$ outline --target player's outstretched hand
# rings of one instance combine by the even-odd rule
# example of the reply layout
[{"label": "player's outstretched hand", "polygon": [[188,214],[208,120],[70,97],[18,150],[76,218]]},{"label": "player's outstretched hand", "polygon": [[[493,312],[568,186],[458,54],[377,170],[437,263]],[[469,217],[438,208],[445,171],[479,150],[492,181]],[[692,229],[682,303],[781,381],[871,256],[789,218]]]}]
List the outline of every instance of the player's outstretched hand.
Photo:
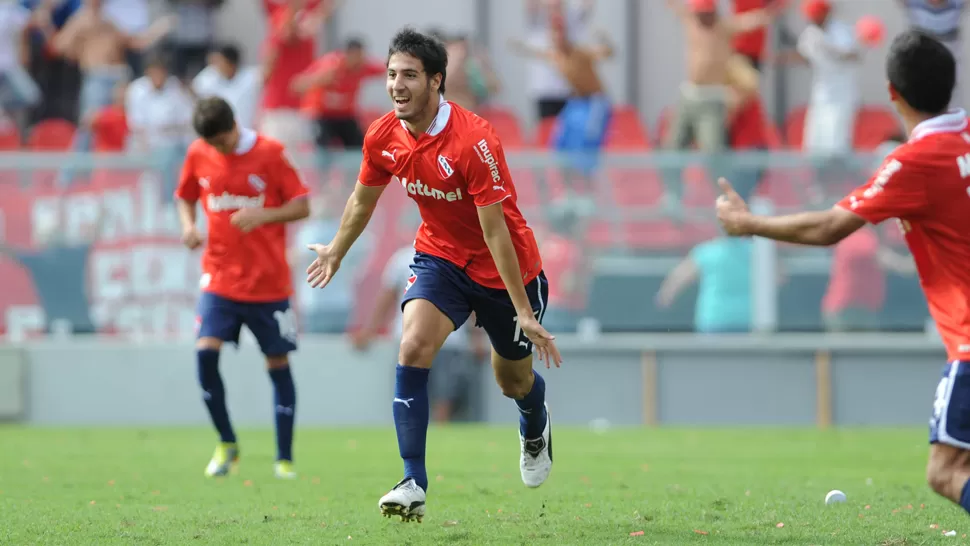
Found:
[{"label": "player's outstretched hand", "polygon": [[744,227],[746,221],[750,215],[747,205],[737,192],[733,188],[726,178],[720,178],[718,181],[722,194],[716,199],[716,211],[718,219],[727,234],[733,236],[742,236],[747,235]]},{"label": "player's outstretched hand", "polygon": [[202,245],[203,240],[201,235],[195,227],[183,231],[181,240],[184,245],[191,250],[194,250]]},{"label": "player's outstretched hand", "polygon": [[555,337],[544,328],[534,316],[523,316],[518,319],[520,328],[533,344],[536,350],[539,360],[544,362],[548,369],[552,363],[560,368],[562,362],[562,358],[554,342]]},{"label": "player's outstretched hand", "polygon": [[310,286],[314,288],[323,288],[328,284],[339,268],[341,260],[331,249],[330,245],[316,244],[310,244],[306,247],[315,252],[318,256],[307,269],[307,281]]}]

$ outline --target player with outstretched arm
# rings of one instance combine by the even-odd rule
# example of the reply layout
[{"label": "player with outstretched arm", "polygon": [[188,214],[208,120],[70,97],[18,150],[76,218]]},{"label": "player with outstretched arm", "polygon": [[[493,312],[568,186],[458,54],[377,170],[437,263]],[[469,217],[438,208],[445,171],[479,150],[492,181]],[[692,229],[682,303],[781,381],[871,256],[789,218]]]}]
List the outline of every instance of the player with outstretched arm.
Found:
[{"label": "player with outstretched arm", "polygon": [[[281,143],[237,125],[230,105],[220,97],[201,98],[193,114],[193,126],[200,138],[189,147],[176,193],[183,243],[192,250],[203,245],[201,294],[198,306],[197,367],[204,400],[221,441],[205,471],[205,476],[225,476],[240,455],[226,405],[225,390],[218,366],[223,342],[238,343],[243,324],[254,334],[266,359],[269,375],[273,385],[277,444],[276,477],[287,479],[296,478],[292,456],[296,394],[287,354],[296,350],[297,332],[295,315],[288,300],[292,292],[290,268],[286,258],[286,224],[309,216],[308,190]],[[201,201],[208,225],[208,235],[204,242],[196,226],[196,203]]]},{"label": "player with outstretched arm", "polygon": [[307,270],[310,286],[323,288],[338,270],[342,258],[365,228],[387,184],[396,180],[416,203],[423,219],[415,240],[416,253],[409,278],[403,280],[403,327],[392,407],[400,454],[404,462],[404,478],[378,502],[384,516],[398,515],[406,522],[424,517],[428,480],[425,465],[425,446],[429,418],[428,379],[432,361],[448,335],[464,323],[473,311],[491,341],[493,372],[504,395],[515,400],[520,412],[520,472],[525,485],[538,488],[548,477],[552,465],[551,424],[545,405],[545,386],[542,376],[533,370],[533,348],[546,365],[562,363],[553,338],[540,324],[547,305],[548,287],[535,239],[516,205],[516,194],[500,143],[489,123],[468,111],[444,99],[447,53],[440,41],[407,28],[394,36],[388,53],[386,86],[394,109],[373,123],[366,133],[359,179],[345,209],[338,232],[330,243],[310,245],[318,256]]},{"label": "player with outstretched arm", "polygon": [[876,224],[891,218],[897,219],[914,259],[931,314],[942,337],[949,360],[938,385],[930,421],[927,478],[932,489],[970,512],[970,327],[970,143],[970,128],[965,110],[948,110],[955,82],[956,67],[953,55],[942,43],[918,31],[907,31],[894,38],[886,63],[890,98],[908,130],[909,140],[891,152],[868,183],[859,187],[830,210],[772,217],[752,215],[725,179],[719,181],[724,193],[717,199],[717,214],[727,234],[738,236],[759,236],[790,243],[825,246],[834,244],[869,223]]}]

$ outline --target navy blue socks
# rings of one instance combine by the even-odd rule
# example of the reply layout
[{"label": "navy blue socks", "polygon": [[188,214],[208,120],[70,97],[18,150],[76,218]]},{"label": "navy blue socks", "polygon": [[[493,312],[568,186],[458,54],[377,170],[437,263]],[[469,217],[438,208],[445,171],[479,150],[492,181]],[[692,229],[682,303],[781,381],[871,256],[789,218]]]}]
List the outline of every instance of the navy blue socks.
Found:
[{"label": "navy blue socks", "polygon": [[405,477],[413,478],[417,484],[426,491],[428,487],[428,479],[425,464],[425,453],[427,432],[430,416],[430,410],[428,394],[428,382],[430,370],[413,367],[407,367],[399,364],[396,369],[396,378],[395,397],[392,405],[400,455],[404,462]]},{"label": "navy blue socks", "polygon": [[295,415],[296,393],[290,367],[270,369],[269,374],[274,387],[275,415],[277,450],[277,460],[292,461],[292,450]]},{"label": "navy blue socks", "polygon": [[199,349],[197,353],[198,378],[203,392],[203,397],[213,423],[223,443],[236,443],[236,437],[231,425],[226,404],[224,385],[219,370],[219,351],[210,349]]},{"label": "navy blue socks", "polygon": [[520,434],[527,439],[533,439],[541,437],[546,424],[545,403],[545,384],[542,376],[533,370],[534,378],[534,383],[531,390],[524,398],[515,401],[520,413]]}]

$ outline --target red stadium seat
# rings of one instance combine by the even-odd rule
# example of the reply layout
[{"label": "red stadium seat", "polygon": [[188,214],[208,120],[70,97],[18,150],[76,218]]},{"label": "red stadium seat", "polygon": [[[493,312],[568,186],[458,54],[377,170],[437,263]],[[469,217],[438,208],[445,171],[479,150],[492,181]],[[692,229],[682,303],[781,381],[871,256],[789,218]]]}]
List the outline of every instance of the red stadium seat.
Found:
[{"label": "red stadium seat", "polygon": [[641,121],[639,112],[633,106],[617,106],[613,111],[606,141],[607,148],[614,150],[642,150],[649,149],[650,144],[647,132]]},{"label": "red stadium seat", "polygon": [[497,106],[483,108],[477,112],[479,116],[487,120],[492,125],[503,144],[506,148],[520,148],[524,146],[525,141],[521,127],[518,119],[513,110]]},{"label": "red stadium seat", "polygon": [[853,140],[854,149],[862,151],[872,151],[888,139],[898,134],[905,133],[895,113],[888,108],[879,106],[864,106],[858,110],[855,122]]},{"label": "red stadium seat", "polygon": [[536,148],[547,148],[551,147],[552,134],[556,124],[556,118],[547,118],[540,120],[537,126],[533,141],[533,146]]},{"label": "red stadium seat", "polygon": [[804,131],[805,116],[807,111],[805,106],[800,106],[791,110],[787,116],[784,125],[784,132],[785,142],[788,148],[793,149],[801,149]]},{"label": "red stadium seat", "polygon": [[0,122],[0,151],[12,151],[20,149],[21,145],[21,135],[17,126],[13,123],[9,121]]},{"label": "red stadium seat", "polygon": [[47,119],[41,121],[34,126],[29,135],[27,144],[30,149],[37,151],[65,151],[69,150],[72,144],[76,128],[72,122],[61,119]]}]

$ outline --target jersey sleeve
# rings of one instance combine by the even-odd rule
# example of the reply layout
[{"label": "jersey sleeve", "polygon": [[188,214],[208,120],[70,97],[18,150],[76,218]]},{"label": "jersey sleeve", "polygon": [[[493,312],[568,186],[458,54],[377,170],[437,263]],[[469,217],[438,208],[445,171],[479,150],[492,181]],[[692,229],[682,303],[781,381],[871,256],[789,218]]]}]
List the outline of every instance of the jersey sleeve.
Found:
[{"label": "jersey sleeve", "polygon": [[466,180],[468,194],[473,197],[475,205],[479,207],[486,207],[503,201],[511,196],[511,178],[501,144],[494,132],[490,130],[477,130],[472,132],[464,148],[462,162],[463,174]]},{"label": "jersey sleeve", "polygon": [[375,156],[380,158],[380,143],[370,128],[365,136],[362,151],[362,160],[358,178],[358,182],[365,186],[386,186],[390,181],[393,174],[378,164],[375,160]]},{"label": "jersey sleeve", "polygon": [[295,165],[286,149],[281,146],[277,152],[274,159],[275,167],[274,171],[280,185],[281,194],[283,202],[285,203],[295,199],[307,196],[309,193],[309,189],[305,183],[299,171]]},{"label": "jersey sleeve", "polygon": [[836,205],[858,215],[869,223],[876,224],[891,218],[903,219],[918,216],[927,208],[928,202],[923,181],[933,178],[934,173],[924,165],[917,161],[906,157],[897,151],[889,155],[869,181],[852,192]]},{"label": "jersey sleeve", "polygon": [[190,147],[184,160],[178,184],[175,193],[175,197],[182,200],[190,202],[194,202],[198,200],[200,195],[200,188],[195,170],[195,155],[192,147]]}]

